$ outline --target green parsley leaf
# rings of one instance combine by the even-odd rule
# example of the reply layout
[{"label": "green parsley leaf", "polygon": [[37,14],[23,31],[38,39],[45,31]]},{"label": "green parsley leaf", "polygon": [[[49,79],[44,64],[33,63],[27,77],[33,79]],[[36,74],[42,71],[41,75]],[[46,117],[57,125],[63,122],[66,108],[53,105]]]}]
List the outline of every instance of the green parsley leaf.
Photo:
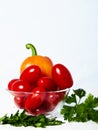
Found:
[{"label": "green parsley leaf", "polygon": [[59,125],[63,124],[63,122],[58,120],[55,118],[51,118],[51,119],[46,117],[44,114],[42,114],[38,116],[27,115],[25,110],[23,110],[20,114],[19,110],[14,114],[12,114],[9,116],[6,115],[1,118],[0,119],[0,123],[3,124],[9,124],[15,126],[22,126],[27,127],[28,126],[39,127],[46,128],[46,126],[55,125]]},{"label": "green parsley leaf", "polygon": [[[86,91],[82,89],[76,89],[78,90],[73,90],[73,94],[72,92],[70,96],[70,93],[65,96],[64,99],[65,103],[62,109],[61,108],[61,113],[63,116],[65,121],[66,120],[70,122],[72,121],[81,122],[86,122],[91,120],[97,123],[98,123],[98,97],[94,97],[94,95],[90,94],[88,94],[87,98],[86,95]],[[85,98],[86,99],[81,102],[81,100],[84,96]],[[74,102],[74,106],[73,104]]]},{"label": "green parsley leaf", "polygon": [[74,90],[73,90],[76,96],[78,96],[80,99],[85,96],[86,93],[84,89],[78,88],[80,89]]}]

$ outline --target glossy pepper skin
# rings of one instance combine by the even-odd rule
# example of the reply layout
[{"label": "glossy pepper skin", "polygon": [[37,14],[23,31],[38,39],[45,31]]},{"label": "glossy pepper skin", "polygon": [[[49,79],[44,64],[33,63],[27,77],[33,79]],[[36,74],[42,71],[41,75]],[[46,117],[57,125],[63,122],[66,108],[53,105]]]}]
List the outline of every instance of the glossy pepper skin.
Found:
[{"label": "glossy pepper skin", "polygon": [[27,45],[26,43],[26,48],[29,49],[33,50],[32,51],[32,56],[27,57],[22,63],[20,67],[20,73],[22,73],[22,71],[26,68],[31,65],[36,65],[40,67],[42,74],[42,75],[51,77],[51,73],[53,65],[52,60],[48,57],[40,55],[37,55],[37,52],[35,47],[33,47],[35,46],[29,43]]}]

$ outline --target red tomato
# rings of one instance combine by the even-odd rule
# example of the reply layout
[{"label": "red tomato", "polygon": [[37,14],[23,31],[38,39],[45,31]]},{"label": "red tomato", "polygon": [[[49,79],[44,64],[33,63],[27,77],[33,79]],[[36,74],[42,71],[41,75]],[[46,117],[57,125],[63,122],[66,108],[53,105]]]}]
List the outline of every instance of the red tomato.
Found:
[{"label": "red tomato", "polygon": [[27,84],[29,83],[22,81],[24,80],[17,80],[17,81],[13,83],[12,88],[13,91],[24,92],[30,92],[32,89],[33,88],[29,85],[31,84]]},{"label": "red tomato", "polygon": [[20,79],[13,79],[9,81],[8,86],[8,90],[12,90],[12,87],[13,83],[14,83],[18,80]]},{"label": "red tomato", "polygon": [[32,94],[26,99],[25,105],[25,109],[30,113],[32,113],[33,110],[37,108],[41,105],[45,98],[45,92],[44,88],[37,87],[32,90]]},{"label": "red tomato", "polygon": [[57,64],[53,66],[52,71],[52,75],[53,79],[58,86],[58,87],[61,91],[63,89],[70,88],[73,84],[73,80],[70,72],[69,71],[64,65],[60,64]]},{"label": "red tomato", "polygon": [[38,115],[43,114],[47,114],[47,112],[50,112],[55,109],[55,108],[62,99],[64,98],[65,92],[56,93],[55,91],[55,93],[51,92],[50,92],[46,94],[46,97],[42,104],[37,108],[32,111],[31,114],[38,116]]},{"label": "red tomato", "polygon": [[32,114],[36,116],[40,115],[41,114],[46,114],[46,110],[44,106],[43,108],[43,103],[42,105],[35,109],[29,112]]},{"label": "red tomato", "polygon": [[47,93],[46,97],[43,103],[44,104],[42,104],[46,111],[47,112],[54,110],[54,109],[57,105],[59,102],[59,94],[55,93],[57,92],[53,93],[55,92],[49,92],[51,93]]},{"label": "red tomato", "polygon": [[26,97],[15,96],[14,99],[14,101],[18,108],[19,107],[21,109],[25,108],[24,107],[25,102],[26,98]]},{"label": "red tomato", "polygon": [[41,77],[41,79],[40,77],[37,83],[37,84],[39,87],[43,87],[46,91],[53,91],[57,90],[57,87],[52,78],[48,77]]},{"label": "red tomato", "polygon": [[20,78],[21,79],[27,82],[32,83],[36,83],[39,78],[40,78],[41,74],[41,68],[40,70],[39,66],[35,65],[32,65],[28,67],[21,73]]},{"label": "red tomato", "polygon": [[59,101],[61,101],[64,97],[66,93],[67,92],[58,92],[59,96]]}]

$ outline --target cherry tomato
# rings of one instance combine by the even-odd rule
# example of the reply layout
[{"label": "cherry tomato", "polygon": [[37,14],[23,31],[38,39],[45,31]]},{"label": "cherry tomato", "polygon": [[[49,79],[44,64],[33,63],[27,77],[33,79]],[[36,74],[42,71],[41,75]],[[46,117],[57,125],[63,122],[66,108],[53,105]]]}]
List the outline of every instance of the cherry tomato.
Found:
[{"label": "cherry tomato", "polygon": [[37,83],[38,86],[45,88],[46,91],[53,91],[57,90],[57,87],[52,78],[48,77],[43,77],[39,78],[39,79]]},{"label": "cherry tomato", "polygon": [[24,81],[19,79],[18,81],[17,79],[17,81],[13,83],[12,88],[13,91],[24,92],[30,92],[32,89],[32,87],[30,86],[31,85],[26,82],[24,82]]},{"label": "cherry tomato", "polygon": [[73,85],[73,81],[72,76],[68,69],[62,64],[55,64],[52,69],[52,75],[53,79],[58,86],[60,90],[64,89],[69,88]]},{"label": "cherry tomato", "polygon": [[44,104],[42,104],[46,111],[47,112],[54,110],[57,105],[59,102],[59,94],[58,94],[55,92],[49,92],[51,93],[47,93],[46,97],[43,103]]},{"label": "cherry tomato", "polygon": [[37,81],[41,76],[41,71],[39,67],[40,66],[34,65],[32,65],[28,67],[20,74],[20,79],[24,80],[25,81],[33,84],[37,82]]},{"label": "cherry tomato", "polygon": [[17,107],[21,109],[25,108],[24,107],[25,102],[26,98],[26,97],[15,96],[14,99],[14,101]]},{"label": "cherry tomato", "polygon": [[8,90],[12,90],[12,87],[13,83],[14,83],[18,80],[20,79],[13,79],[9,81],[8,86]]},{"label": "cherry tomato", "polygon": [[58,92],[59,96],[59,101],[61,101],[64,97],[66,93],[65,91],[63,92]]},{"label": "cherry tomato", "polygon": [[37,108],[41,105],[45,98],[45,89],[40,87],[37,87],[32,90],[32,94],[26,99],[25,104],[25,109],[29,112],[31,113],[33,110]]},{"label": "cherry tomato", "polygon": [[35,109],[29,112],[32,114],[36,116],[40,115],[41,114],[46,114],[46,110],[44,106],[43,107],[43,103],[42,105]]},{"label": "cherry tomato", "polygon": [[47,93],[46,92],[46,97],[42,104],[38,107],[35,109],[29,112],[32,114],[37,116],[41,114],[47,114],[47,112],[50,112],[55,109],[55,108],[62,99],[64,98],[65,92],[56,93],[55,91],[55,93],[51,92]]}]

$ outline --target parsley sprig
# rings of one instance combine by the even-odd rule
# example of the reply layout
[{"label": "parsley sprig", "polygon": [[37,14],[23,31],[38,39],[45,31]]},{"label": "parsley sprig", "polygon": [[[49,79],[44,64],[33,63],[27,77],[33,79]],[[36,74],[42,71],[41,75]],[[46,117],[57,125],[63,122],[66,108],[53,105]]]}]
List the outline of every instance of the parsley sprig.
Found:
[{"label": "parsley sprig", "polygon": [[21,126],[28,127],[26,126],[40,127],[45,128],[47,126],[59,125],[63,124],[63,122],[58,120],[55,118],[48,118],[43,114],[42,114],[38,116],[36,116],[28,115],[24,109],[22,112],[19,112],[19,110],[14,114],[9,115],[11,116],[7,116],[7,114],[0,118],[0,123],[3,124],[9,124],[13,126],[17,126],[15,127],[19,126],[17,127]]},{"label": "parsley sprig", "polygon": [[71,95],[69,91],[66,96],[65,95],[64,100],[65,104],[61,110],[61,114],[63,115],[65,121],[66,120],[70,122],[72,121],[81,122],[86,122],[91,120],[97,123],[98,123],[98,97],[94,97],[94,95],[90,94],[89,93],[86,97],[86,91],[84,89],[78,88],[80,89],[73,90],[72,94],[71,92]]}]

